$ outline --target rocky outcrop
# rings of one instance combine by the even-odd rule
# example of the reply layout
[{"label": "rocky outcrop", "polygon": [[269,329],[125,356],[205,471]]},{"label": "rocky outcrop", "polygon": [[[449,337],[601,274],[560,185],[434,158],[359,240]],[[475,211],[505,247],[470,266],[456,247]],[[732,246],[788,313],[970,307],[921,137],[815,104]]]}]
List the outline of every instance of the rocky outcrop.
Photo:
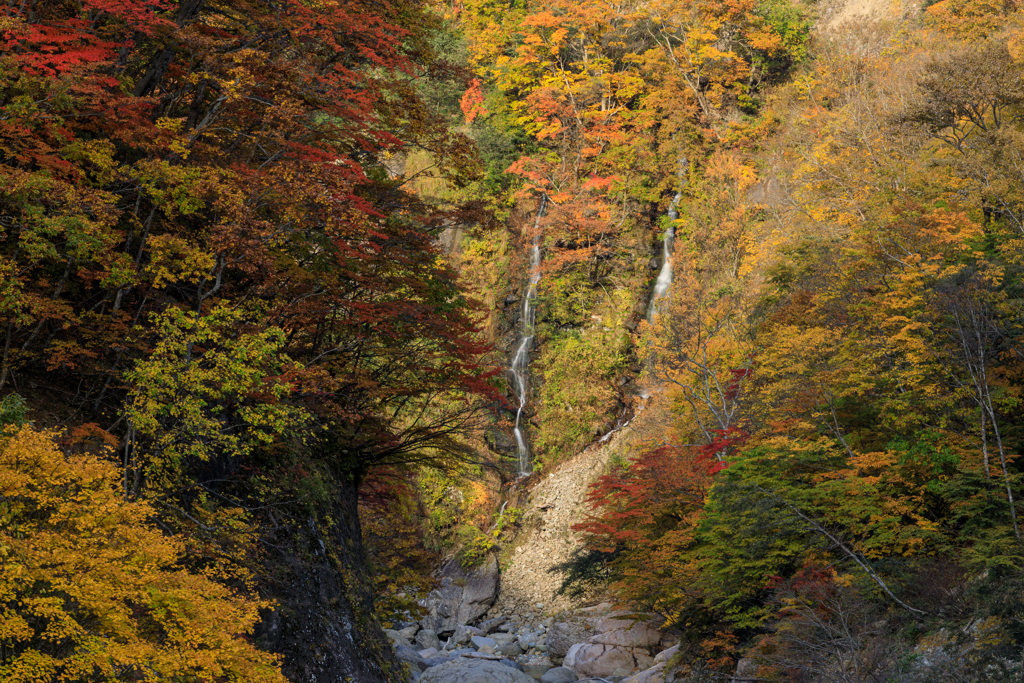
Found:
[{"label": "rocky outcrop", "polygon": [[519,670],[498,662],[484,659],[458,658],[426,670],[419,679],[419,683],[535,683],[534,679]]}]

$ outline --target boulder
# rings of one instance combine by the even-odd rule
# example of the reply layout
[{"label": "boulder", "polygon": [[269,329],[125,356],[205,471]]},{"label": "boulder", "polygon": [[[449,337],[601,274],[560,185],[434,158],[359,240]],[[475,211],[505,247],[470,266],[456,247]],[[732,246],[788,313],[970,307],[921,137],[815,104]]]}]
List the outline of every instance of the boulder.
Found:
[{"label": "boulder", "polygon": [[535,632],[523,632],[518,637],[518,643],[523,650],[527,650],[531,647],[545,643],[545,636],[543,633]]},{"label": "boulder", "polygon": [[419,621],[422,628],[434,631],[440,638],[454,634],[458,625],[465,625],[485,614],[498,596],[500,575],[496,556],[490,554],[481,566],[468,569],[463,568],[457,560],[453,558],[442,567],[440,574],[441,586],[430,592],[422,604],[427,610],[429,614]]},{"label": "boulder", "polygon": [[533,679],[525,673],[514,668],[495,661],[479,659],[458,658],[440,665],[430,668],[423,673],[420,679],[420,683],[535,683]]},{"label": "boulder", "polygon": [[664,662],[653,665],[654,666],[637,673],[623,680],[622,683],[665,683],[665,672],[666,664]]},{"label": "boulder", "polygon": [[658,645],[662,638],[662,633],[647,623],[626,618],[606,617],[599,620],[596,627],[598,634],[590,638],[590,642],[631,648],[648,648]]},{"label": "boulder", "polygon": [[658,653],[654,658],[654,662],[657,664],[666,662],[679,651],[679,645],[677,644]]},{"label": "boulder", "polygon": [[429,659],[438,655],[439,651],[435,648],[431,647],[418,651],[418,654],[425,659]]},{"label": "boulder", "polygon": [[404,645],[400,645],[394,648],[396,657],[399,661],[408,663],[413,670],[424,670],[430,667],[430,665],[425,658],[412,648]]},{"label": "boulder", "polygon": [[409,646],[410,644],[408,640],[404,638],[401,632],[390,629],[384,629],[384,633],[395,647],[402,646]]},{"label": "boulder", "polygon": [[409,643],[411,643],[416,634],[421,628],[417,622],[400,629],[394,629]]},{"label": "boulder", "polygon": [[457,625],[453,635],[452,636],[452,642],[457,645],[462,645],[470,642],[470,638],[474,636],[483,636],[487,634],[482,630],[471,626],[461,625]]},{"label": "boulder", "polygon": [[420,620],[420,624],[423,628],[433,631],[440,636],[447,636],[453,634],[458,623],[457,617],[462,598],[463,588],[450,577],[442,577],[440,587],[431,591],[423,602],[423,606],[428,610],[428,614]]},{"label": "boulder", "polygon": [[545,638],[548,655],[557,660],[565,657],[571,647],[575,644],[584,642],[594,634],[594,630],[586,625],[574,622],[559,622],[549,625]]},{"label": "boulder", "polygon": [[438,636],[432,629],[421,629],[415,636],[415,643],[422,649],[432,648],[436,650],[440,650],[441,646]]},{"label": "boulder", "polygon": [[486,635],[490,633],[506,622],[508,620],[503,616],[498,616],[498,617],[482,621],[475,627],[483,632],[477,635]]},{"label": "boulder", "polygon": [[549,670],[540,678],[541,683],[573,683],[579,679],[572,670],[564,667],[557,667]]},{"label": "boulder", "polygon": [[493,649],[497,644],[495,640],[489,637],[481,636],[472,636],[470,639],[471,644],[478,649],[486,647]]},{"label": "boulder", "polygon": [[496,599],[499,591],[500,574],[496,555],[490,554],[482,565],[468,571],[462,570],[465,574],[465,583],[461,602],[457,616],[458,623],[467,624],[477,619],[487,612]]},{"label": "boulder", "polygon": [[759,671],[759,665],[753,660],[749,658],[743,658],[738,661],[736,670],[732,679],[733,683],[744,683],[749,680],[757,679]]},{"label": "boulder", "polygon": [[654,660],[643,648],[634,648],[590,642],[574,645],[564,659],[563,666],[571,669],[578,675],[586,677],[597,677],[606,678],[616,676],[626,676],[639,669],[646,669],[652,666]]}]

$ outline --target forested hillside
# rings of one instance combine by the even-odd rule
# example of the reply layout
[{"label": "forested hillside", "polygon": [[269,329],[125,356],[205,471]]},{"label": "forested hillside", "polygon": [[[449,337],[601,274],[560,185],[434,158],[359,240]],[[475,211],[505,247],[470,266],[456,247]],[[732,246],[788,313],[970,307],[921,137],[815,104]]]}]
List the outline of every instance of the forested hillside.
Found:
[{"label": "forested hillside", "polygon": [[361,0],[14,0],[0,6],[0,676],[2,681],[409,681],[381,628],[419,618],[441,561],[508,566],[532,486],[612,430],[623,432],[576,528],[584,542],[558,571],[569,595],[601,596],[629,609],[661,616],[661,630],[680,644],[661,681],[1024,681],[1024,513],[1020,455],[1024,450],[1024,18],[1015,2],[943,0],[922,5],[756,0],[365,2]]}]

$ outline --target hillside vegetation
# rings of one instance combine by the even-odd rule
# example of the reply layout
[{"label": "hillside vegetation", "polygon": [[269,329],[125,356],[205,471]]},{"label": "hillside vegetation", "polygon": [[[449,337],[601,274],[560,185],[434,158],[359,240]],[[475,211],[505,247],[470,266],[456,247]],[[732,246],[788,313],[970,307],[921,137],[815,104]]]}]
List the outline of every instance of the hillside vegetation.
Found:
[{"label": "hillside vegetation", "polygon": [[[1024,19],[1016,3],[958,0],[903,6],[804,4],[787,0],[467,1],[450,5],[350,0],[29,0],[0,5],[0,565],[0,679],[18,681],[406,680],[379,626],[414,615],[440,557],[454,552],[466,566],[508,549],[530,479],[517,479],[511,393],[502,372],[516,348],[533,240],[542,247],[525,430],[537,472],[559,467],[647,400],[643,422],[592,489],[580,547],[563,569],[566,591],[606,591],[623,603],[664,616],[682,643],[672,665],[691,681],[728,680],[743,658],[745,675],[764,681],[1010,681],[1024,679],[1024,528],[1020,455],[1024,450]],[[653,309],[648,305],[667,230],[674,230],[673,285]]]}]

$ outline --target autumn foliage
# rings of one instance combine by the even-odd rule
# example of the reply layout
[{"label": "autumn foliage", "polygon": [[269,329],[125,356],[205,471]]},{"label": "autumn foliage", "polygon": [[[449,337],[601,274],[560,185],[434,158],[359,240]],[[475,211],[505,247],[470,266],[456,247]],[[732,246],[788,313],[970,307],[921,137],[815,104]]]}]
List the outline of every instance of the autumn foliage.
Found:
[{"label": "autumn foliage", "polygon": [[145,501],[125,501],[118,468],[93,453],[67,457],[54,445],[54,435],[27,427],[5,433],[0,454],[0,607],[0,675],[5,681],[84,680],[283,681],[276,657],[256,649],[248,638],[266,603],[219,583],[215,577],[185,568],[185,544],[153,525],[157,511]]}]

